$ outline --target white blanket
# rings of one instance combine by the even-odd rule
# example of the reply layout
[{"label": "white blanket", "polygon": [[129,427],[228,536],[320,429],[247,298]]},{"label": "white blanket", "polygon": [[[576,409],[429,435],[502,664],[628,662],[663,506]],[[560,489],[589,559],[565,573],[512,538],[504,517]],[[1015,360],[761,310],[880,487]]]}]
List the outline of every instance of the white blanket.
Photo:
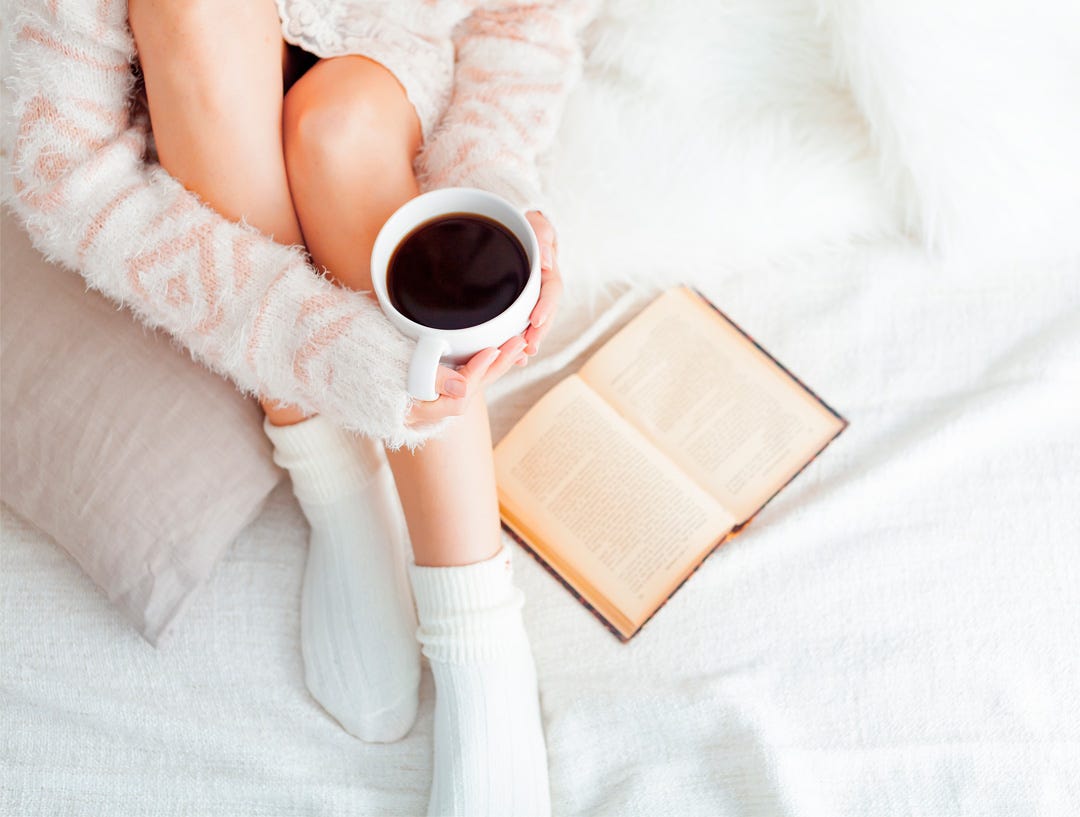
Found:
[{"label": "white blanket", "polygon": [[[1066,815],[1080,805],[1080,612],[1079,280],[1074,269],[1041,269],[999,278],[938,269],[907,248],[879,247],[798,266],[731,274],[708,292],[738,322],[852,422],[850,428],[758,517],[743,536],[718,550],[631,643],[623,646],[517,545],[514,557],[538,668],[556,815]],[[366,745],[348,736],[306,695],[299,652],[297,613],[306,528],[285,482],[260,517],[235,544],[164,650],[149,648],[55,544],[5,510],[2,578],[0,814],[423,814],[430,774],[433,685],[425,669],[419,722],[398,745]],[[496,433],[501,434],[550,376],[506,393],[496,403]]]},{"label": "white blanket", "polygon": [[[763,130],[762,118],[729,119],[740,95],[728,87],[715,108],[700,108],[694,138],[678,128],[690,121],[685,97],[643,114],[642,89],[662,79],[647,64],[634,76],[614,65],[605,49],[626,30],[610,18],[593,36],[589,75],[572,102],[548,180],[560,184],[569,300],[543,358],[504,380],[492,395],[494,435],[500,438],[529,403],[648,297],[648,292],[600,293],[591,312],[580,280],[611,281],[628,275],[695,282],[731,317],[851,422],[849,429],[757,518],[744,535],[718,550],[628,646],[620,643],[516,544],[513,557],[538,670],[555,815],[869,815],[1065,815],[1080,812],[1080,267],[1075,261],[1018,268],[939,264],[898,238],[858,134],[821,74],[818,103],[800,108],[799,128]],[[56,545],[3,507],[0,595],[0,815],[418,815],[424,812],[431,773],[433,683],[425,669],[419,721],[399,744],[367,745],[346,735],[305,693],[298,639],[298,602],[307,530],[286,482],[231,549],[166,646],[156,651],[138,636]],[[772,75],[765,55],[724,80]],[[658,166],[626,164],[635,144]],[[810,94],[816,78],[803,74],[792,95]],[[725,133],[723,156],[700,135]],[[634,198],[617,199],[615,177]],[[738,24],[720,32],[738,44]]]}]

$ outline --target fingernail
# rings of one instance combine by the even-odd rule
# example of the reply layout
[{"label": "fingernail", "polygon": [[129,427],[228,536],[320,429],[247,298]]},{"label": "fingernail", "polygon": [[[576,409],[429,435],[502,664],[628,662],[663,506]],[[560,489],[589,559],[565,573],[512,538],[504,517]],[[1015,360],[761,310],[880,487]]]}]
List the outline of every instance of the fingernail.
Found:
[{"label": "fingernail", "polygon": [[532,325],[537,328],[541,327],[547,319],[547,313],[541,313],[534,321],[533,319]]},{"label": "fingernail", "polygon": [[446,385],[446,391],[449,396],[456,397],[464,397],[466,393],[466,381],[462,378],[449,380]]},{"label": "fingernail", "polygon": [[545,244],[541,250],[542,260],[542,264],[546,267],[550,267],[552,263],[552,254],[549,246]]}]

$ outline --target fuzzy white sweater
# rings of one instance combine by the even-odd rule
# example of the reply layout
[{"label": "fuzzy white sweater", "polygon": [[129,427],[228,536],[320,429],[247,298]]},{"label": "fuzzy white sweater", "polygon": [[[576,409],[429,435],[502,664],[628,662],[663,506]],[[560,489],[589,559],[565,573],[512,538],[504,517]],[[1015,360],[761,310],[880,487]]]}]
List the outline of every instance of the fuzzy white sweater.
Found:
[{"label": "fuzzy white sweater", "polygon": [[[230,221],[207,206],[152,160],[148,119],[133,104],[136,54],[124,0],[23,0],[4,12],[12,74],[7,80],[13,97],[4,112],[5,202],[19,215],[38,250],[81,274],[92,288],[133,311],[145,324],[168,332],[200,362],[234,382],[243,393],[269,396],[327,416],[344,428],[376,437],[392,448],[414,447],[442,430],[450,420],[417,429],[404,424],[412,400],[405,388],[411,342],[391,326],[374,302],[361,293],[336,286],[310,264],[302,248],[282,246],[247,225]],[[397,71],[412,71],[411,93],[432,93],[436,104],[417,105],[440,116],[423,122],[426,140],[415,165],[421,189],[457,185],[477,186],[501,194],[525,210],[542,206],[535,159],[551,142],[569,88],[581,72],[579,32],[594,6],[591,0],[547,0],[543,2],[329,2],[325,0],[280,0],[284,37],[324,57],[396,44]]]}]

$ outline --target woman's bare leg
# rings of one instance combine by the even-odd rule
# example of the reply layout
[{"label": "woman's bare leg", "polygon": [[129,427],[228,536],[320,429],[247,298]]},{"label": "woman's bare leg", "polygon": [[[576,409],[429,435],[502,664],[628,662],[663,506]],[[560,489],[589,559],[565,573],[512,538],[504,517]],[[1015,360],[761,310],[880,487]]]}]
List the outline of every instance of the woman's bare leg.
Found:
[{"label": "woman's bare leg", "polygon": [[[416,633],[430,662],[436,688],[432,785],[427,814],[550,814],[548,775],[535,667],[521,613],[524,595],[513,583],[511,556],[500,539],[491,438],[483,395],[478,393],[458,422],[412,454],[406,449],[387,452],[408,524],[415,564],[408,565],[420,625]],[[420,143],[420,128],[410,103],[392,75],[378,64],[360,57],[345,57],[318,62],[286,95],[284,140],[287,170],[298,216],[312,257],[342,285],[364,291],[371,290],[369,256],[376,234],[389,215],[418,192],[411,164]]]},{"label": "woman's bare leg", "polygon": [[[234,0],[224,3],[201,0],[129,0],[129,17],[143,72],[157,149],[162,166],[221,214],[233,220],[243,219],[284,245],[303,243],[293,205],[286,176],[281,133],[285,50],[279,19],[272,0]],[[308,416],[295,407],[283,407],[266,397],[259,402],[274,425],[296,423]]]},{"label": "woman's bare leg", "polygon": [[[336,282],[356,290],[371,290],[370,253],[379,228],[398,207],[419,193],[412,163],[421,141],[421,130],[414,110],[394,76],[377,63],[357,55],[319,61],[286,95],[284,123],[286,165],[293,199],[309,252],[317,264],[325,267]],[[501,546],[490,430],[483,395],[475,396],[466,415],[446,433],[426,443],[414,454],[405,449],[387,452],[409,527],[416,564],[425,566],[470,564],[493,557]]]},{"label": "woman's bare leg", "polygon": [[461,565],[489,559],[502,547],[489,419],[483,394],[473,398],[467,411],[447,433],[429,441],[413,455],[406,449],[388,453],[409,527],[416,564],[423,566]]}]

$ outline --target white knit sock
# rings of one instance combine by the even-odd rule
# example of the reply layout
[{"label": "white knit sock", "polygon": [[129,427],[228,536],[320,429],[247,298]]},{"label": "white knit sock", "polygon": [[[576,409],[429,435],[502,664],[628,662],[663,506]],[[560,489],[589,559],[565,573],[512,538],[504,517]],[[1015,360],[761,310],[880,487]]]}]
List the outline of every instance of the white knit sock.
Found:
[{"label": "white knit sock", "polygon": [[417,621],[406,569],[409,547],[407,530],[389,466],[376,441],[346,432],[320,414],[290,426],[275,426],[264,419],[264,431],[274,444],[274,461],[290,472],[294,492],[312,529],[301,598],[301,642],[307,687],[315,699],[350,733],[366,741],[389,742],[403,738],[416,719],[420,674],[420,650],[415,637]]},{"label": "white knit sock", "polygon": [[436,685],[434,724],[434,770],[428,817],[547,817],[550,813],[549,780],[534,661],[520,611],[524,603],[524,593],[514,585],[510,550],[504,542],[498,554],[488,560],[461,566],[418,566],[410,555],[408,568],[421,624],[416,633],[429,660]]}]

